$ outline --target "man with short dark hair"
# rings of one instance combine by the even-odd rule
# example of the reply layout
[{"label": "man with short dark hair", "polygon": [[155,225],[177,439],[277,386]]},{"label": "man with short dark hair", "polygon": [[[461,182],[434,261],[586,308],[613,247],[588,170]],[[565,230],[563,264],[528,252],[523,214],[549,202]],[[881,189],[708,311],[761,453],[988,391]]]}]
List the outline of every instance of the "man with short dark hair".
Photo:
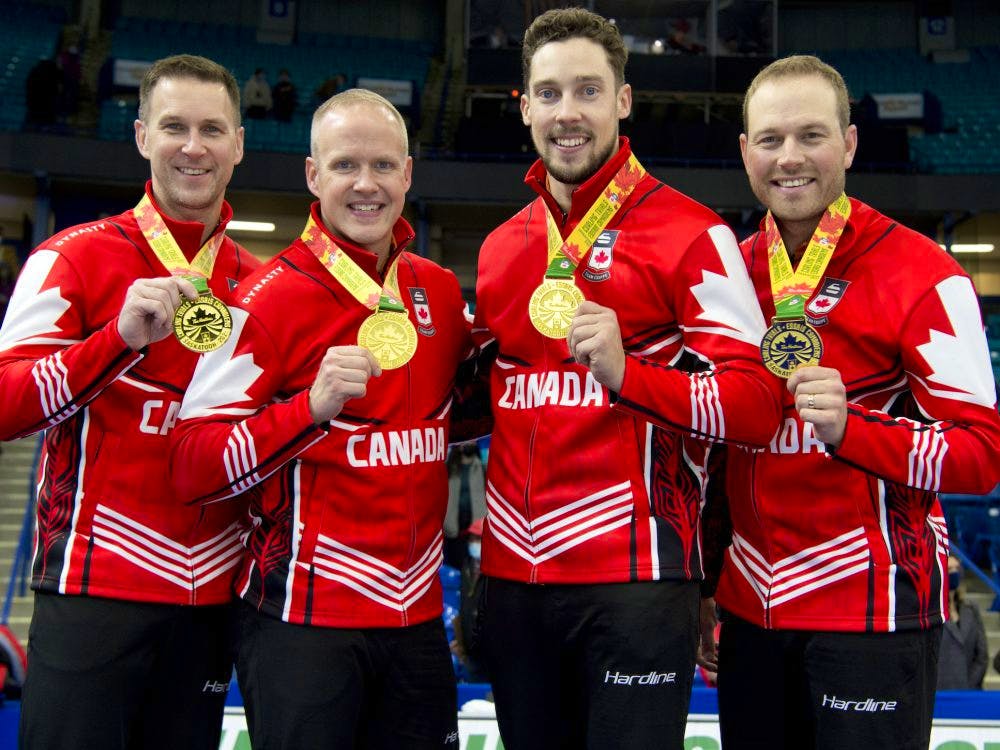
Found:
[{"label": "man with short dark hair", "polygon": [[404,121],[393,105],[376,93],[352,88],[329,99],[314,114],[305,179],[316,199],[301,237],[246,281],[234,310],[233,346],[205,356],[182,406],[172,453],[175,482],[184,497],[207,508],[229,504],[243,492],[251,495],[249,551],[238,577],[241,634],[237,670],[254,748],[433,749],[458,747],[455,676],[442,620],[442,595],[438,576],[448,493],[446,459],[456,369],[473,350],[464,304],[455,274],[406,250],[415,235],[402,213],[413,170]]},{"label": "man with short dark hair", "polygon": [[[728,449],[723,473],[710,480],[709,515],[716,501],[727,502],[733,531],[715,596],[724,613],[717,661],[721,734],[726,750],[782,748],[923,750],[929,743],[942,624],[947,617],[947,532],[937,492],[986,493],[1000,481],[1000,416],[976,292],[967,273],[933,242],[845,194],[846,173],[857,149],[858,129],[850,123],[846,85],[838,72],[813,56],[794,56],[773,62],[757,75],[746,94],[740,149],[753,192],[768,211],[759,230],[741,245],[761,306],[773,323],[761,342],[761,357],[777,381],[786,379],[783,425],[763,452]],[[714,605],[709,599],[703,610],[703,656],[714,662]]]},{"label": "man with short dark hair", "polygon": [[0,334],[0,437],[5,440],[45,431],[37,500],[37,535],[31,587],[36,590],[21,711],[20,746],[34,750],[76,748],[182,748],[205,750],[218,747],[224,701],[232,671],[231,585],[242,551],[245,512],[238,505],[197,508],[181,506],[170,489],[166,443],[199,353],[226,344],[232,316],[222,298],[260,263],[223,234],[232,213],[224,192],[244,152],[238,87],[230,72],[206,58],[183,55],[156,61],[142,82],[135,131],[138,150],[150,162],[151,178],[137,207],[121,214],[64,230],[35,248],[20,275]]},{"label": "man with short dark hair", "polygon": [[765,446],[777,426],[779,394],[756,354],[764,324],[732,233],[716,214],[649,176],[618,131],[618,121],[630,114],[631,90],[624,77],[627,49],[612,22],[579,8],[550,11],[538,17],[524,35],[522,115],[540,157],[525,180],[539,197],[488,237],[480,253],[475,331],[485,343],[494,338],[499,349],[490,380],[495,424],[487,473],[488,518],[483,541],[485,647],[504,744],[510,750],[541,748],[681,748],[694,670],[701,571],[699,513],[704,476],[703,449],[684,452],[677,433]]}]

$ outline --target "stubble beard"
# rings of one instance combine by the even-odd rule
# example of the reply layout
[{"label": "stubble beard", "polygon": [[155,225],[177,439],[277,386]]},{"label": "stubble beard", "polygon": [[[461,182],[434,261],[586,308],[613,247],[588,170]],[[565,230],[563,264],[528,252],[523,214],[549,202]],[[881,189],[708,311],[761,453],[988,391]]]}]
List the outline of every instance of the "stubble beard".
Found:
[{"label": "stubble beard", "polygon": [[574,168],[566,167],[556,164],[554,159],[546,154],[542,155],[543,163],[550,177],[565,185],[581,185],[595,175],[610,159],[617,149],[618,139],[614,137],[602,153],[597,153],[585,163]]}]

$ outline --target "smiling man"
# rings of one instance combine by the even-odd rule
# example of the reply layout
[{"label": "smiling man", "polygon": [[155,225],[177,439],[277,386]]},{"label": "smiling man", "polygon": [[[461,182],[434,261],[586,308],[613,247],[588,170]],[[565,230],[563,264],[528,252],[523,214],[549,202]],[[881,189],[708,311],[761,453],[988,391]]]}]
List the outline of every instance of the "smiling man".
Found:
[{"label": "smiling man", "polygon": [[[1000,481],[1000,416],[978,302],[970,277],[935,242],[904,227],[843,192],[859,139],[850,121],[846,84],[836,70],[812,56],[794,56],[773,63],[759,73],[746,92],[740,148],[753,191],[768,211],[759,230],[741,245],[762,309],[773,322],[760,353],[776,380],[785,379],[782,427],[764,452],[729,449],[724,472],[711,478],[709,512],[728,500],[733,542],[726,554],[716,595],[723,612],[718,675],[721,734],[726,750],[841,748],[921,750],[928,746],[942,626],[947,614],[947,534],[937,492],[985,494]],[[714,606],[708,603],[703,633],[712,633]]]},{"label": "smiling man", "polygon": [[698,444],[684,452],[677,433],[764,446],[777,428],[779,390],[759,361],[758,348],[765,326],[733,234],[714,213],[648,175],[618,130],[619,121],[629,115],[632,95],[624,76],[626,50],[617,27],[582,8],[550,11],[534,20],[524,37],[522,114],[540,157],[525,179],[539,197],[488,237],[480,253],[475,332],[484,345],[495,339],[498,354],[491,375],[494,428],[487,479],[488,518],[483,541],[485,643],[503,741],[507,748],[682,748],[694,667],[701,560],[699,526],[704,451]]},{"label": "smiling man", "polygon": [[230,618],[234,567],[241,557],[242,509],[236,506],[203,509],[181,506],[170,489],[166,444],[199,352],[226,342],[229,311],[220,299],[260,263],[223,234],[232,213],[224,192],[244,152],[238,87],[231,73],[206,58],[182,55],[155,62],[142,81],[135,141],[153,173],[139,205],[121,214],[67,229],[41,244],[27,260],[0,331],[0,438],[5,440],[46,431],[39,478],[37,530],[32,586],[36,591],[21,712],[20,743],[23,748],[217,748],[233,659]]},{"label": "smiling man", "polygon": [[446,459],[453,385],[458,364],[471,353],[471,336],[455,274],[405,250],[415,237],[402,212],[412,170],[404,121],[387,99],[356,88],[333,96],[315,112],[305,174],[309,190],[317,197],[301,237],[243,284],[235,309],[232,345],[205,356],[181,409],[171,462],[181,495],[207,508],[234,503],[248,489],[253,527],[236,587],[241,597],[241,634],[237,670],[254,748],[406,749],[458,748],[455,676],[441,617],[442,597],[438,576],[448,493]]}]

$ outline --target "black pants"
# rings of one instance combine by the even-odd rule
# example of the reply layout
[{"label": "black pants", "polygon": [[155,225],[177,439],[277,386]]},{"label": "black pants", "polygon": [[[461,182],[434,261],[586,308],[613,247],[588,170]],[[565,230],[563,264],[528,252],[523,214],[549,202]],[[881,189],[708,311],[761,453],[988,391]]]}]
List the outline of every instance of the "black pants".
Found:
[{"label": "black pants", "polygon": [[363,629],[326,628],[290,624],[260,613],[244,603],[240,607],[241,637],[237,668],[253,750],[337,750],[405,748],[409,750],[445,750],[458,748],[457,692],[450,654],[441,618],[403,628]]},{"label": "black pants", "polygon": [[927,750],[933,714],[941,628],[893,633],[861,633],[765,630],[725,612],[720,637],[718,692],[721,734],[724,750],[886,750]]},{"label": "black pants", "polygon": [[672,581],[584,585],[537,585],[487,578],[484,596],[484,647],[492,681],[501,736],[507,750],[613,750],[682,749],[694,669],[697,634],[699,592],[698,583]]},{"label": "black pants", "polygon": [[233,669],[233,610],[230,605],[198,607],[153,604],[36,592],[29,638],[27,675],[22,697],[18,745],[24,750],[175,750],[218,750],[224,705]]}]

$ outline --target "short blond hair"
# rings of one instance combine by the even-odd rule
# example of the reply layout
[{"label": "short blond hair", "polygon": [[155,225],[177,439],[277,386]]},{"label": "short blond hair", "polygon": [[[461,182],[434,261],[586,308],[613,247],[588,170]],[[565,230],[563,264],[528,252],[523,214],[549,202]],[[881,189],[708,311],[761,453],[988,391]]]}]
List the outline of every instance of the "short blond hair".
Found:
[{"label": "short blond hair", "polygon": [[835,95],[837,116],[842,132],[845,132],[850,124],[850,108],[848,91],[844,79],[836,69],[812,55],[794,55],[774,61],[761,70],[752,81],[745,94],[743,104],[743,124],[745,132],[749,132],[748,112],[750,100],[763,83],[780,78],[791,77],[817,76],[829,83]]},{"label": "short blond hair", "polygon": [[310,142],[311,154],[315,159],[317,149],[316,140],[316,132],[319,121],[328,113],[337,109],[360,104],[374,105],[383,107],[397,124],[404,144],[404,149],[408,155],[408,134],[406,124],[401,114],[391,102],[376,92],[365,89],[354,88],[336,94],[328,99],[318,107],[313,116],[312,121]]}]

